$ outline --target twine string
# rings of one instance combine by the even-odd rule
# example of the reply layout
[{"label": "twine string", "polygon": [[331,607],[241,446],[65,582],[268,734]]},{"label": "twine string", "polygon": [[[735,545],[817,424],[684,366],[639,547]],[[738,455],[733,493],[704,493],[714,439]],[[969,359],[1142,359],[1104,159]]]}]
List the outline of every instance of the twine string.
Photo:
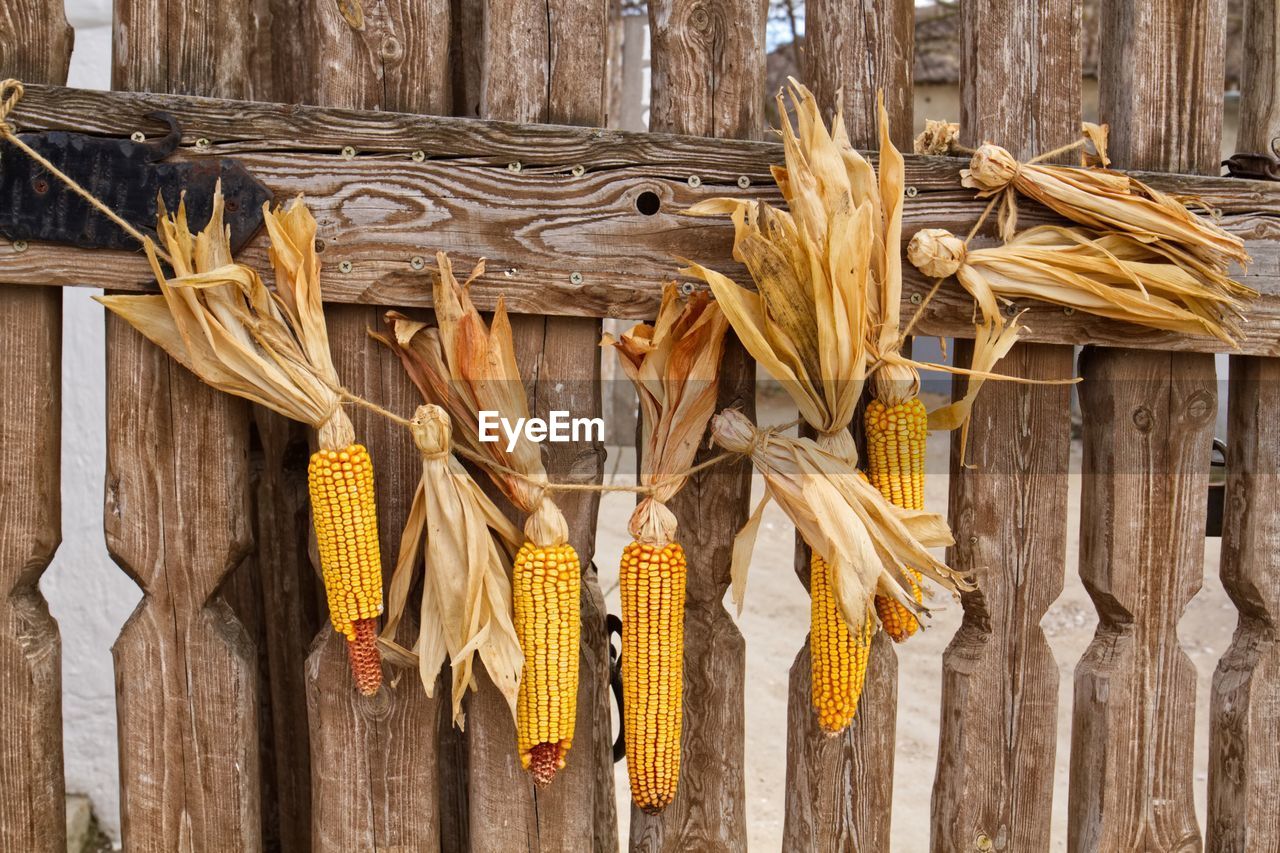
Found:
[{"label": "twine string", "polygon": [[0,137],[12,144],[53,175],[61,182],[145,247],[149,245],[156,255],[172,266],[172,258],[160,247],[151,242],[146,236],[86,189],[22,140],[8,121],[8,117],[26,93],[21,81],[11,78],[0,83],[0,130]]}]

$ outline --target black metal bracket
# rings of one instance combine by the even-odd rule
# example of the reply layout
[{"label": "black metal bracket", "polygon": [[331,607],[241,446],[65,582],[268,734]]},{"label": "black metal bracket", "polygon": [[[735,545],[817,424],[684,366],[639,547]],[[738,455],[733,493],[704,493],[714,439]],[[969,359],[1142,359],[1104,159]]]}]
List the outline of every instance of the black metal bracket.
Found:
[{"label": "black metal bracket", "polygon": [[1223,528],[1226,478],[1226,461],[1227,447],[1222,439],[1214,438],[1212,452],[1206,523],[1206,537],[1221,537]]},{"label": "black metal bracket", "polygon": [[[609,613],[606,617],[606,629],[609,646],[609,683],[618,711],[618,734],[612,748],[613,762],[617,763],[625,758],[625,731],[624,702],[621,667],[622,620],[617,616]],[[612,642],[615,635],[618,639],[618,647]]]}]

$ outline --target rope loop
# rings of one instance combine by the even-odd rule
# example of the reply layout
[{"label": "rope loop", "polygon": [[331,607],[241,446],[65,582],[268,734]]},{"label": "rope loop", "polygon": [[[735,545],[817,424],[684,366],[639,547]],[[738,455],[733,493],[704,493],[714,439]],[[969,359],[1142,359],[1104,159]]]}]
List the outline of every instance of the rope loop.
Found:
[{"label": "rope loop", "polygon": [[14,128],[7,121],[9,115],[15,108],[26,92],[21,81],[14,78],[9,78],[0,83],[0,126],[3,130],[3,134],[6,138],[15,132]]}]

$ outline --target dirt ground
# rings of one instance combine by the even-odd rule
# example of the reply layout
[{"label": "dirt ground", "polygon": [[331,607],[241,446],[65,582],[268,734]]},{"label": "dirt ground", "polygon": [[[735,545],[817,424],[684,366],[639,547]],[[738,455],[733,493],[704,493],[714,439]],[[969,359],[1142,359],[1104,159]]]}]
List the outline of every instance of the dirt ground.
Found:
[{"label": "dirt ground", "polygon": [[[746,775],[750,849],[771,852],[781,849],[784,807],[787,672],[808,631],[808,597],[792,572],[793,534],[791,525],[778,509],[767,510],[752,565],[746,604],[739,623],[747,645]],[[933,604],[940,608],[924,632],[899,648],[899,707],[891,847],[896,851],[927,851],[929,838],[928,810],[937,758],[942,654],[961,621],[961,608],[948,597],[935,596]],[[1077,574],[1080,477],[1080,446],[1073,445],[1067,571],[1064,592],[1042,621],[1060,668],[1059,719],[1053,806],[1053,851],[1066,850],[1066,819],[1073,671],[1097,628],[1096,613]],[[1235,612],[1218,579],[1219,539],[1207,539],[1203,588],[1187,609],[1180,626],[1181,642],[1198,671],[1195,788],[1200,826],[1204,825],[1207,780],[1208,696],[1214,667],[1229,643],[1236,623]],[[596,557],[611,612],[618,612],[616,558],[625,544],[625,526],[635,499],[626,494],[607,494],[602,504]],[[927,507],[946,511],[948,435],[931,435],[928,448]],[[760,394],[758,421],[762,424],[784,423],[796,417],[784,396]],[[624,848],[630,807],[625,766],[619,762],[615,779]],[[633,481],[634,454],[610,449],[609,471],[622,482]],[[754,490],[758,499],[760,483],[757,477]]]}]

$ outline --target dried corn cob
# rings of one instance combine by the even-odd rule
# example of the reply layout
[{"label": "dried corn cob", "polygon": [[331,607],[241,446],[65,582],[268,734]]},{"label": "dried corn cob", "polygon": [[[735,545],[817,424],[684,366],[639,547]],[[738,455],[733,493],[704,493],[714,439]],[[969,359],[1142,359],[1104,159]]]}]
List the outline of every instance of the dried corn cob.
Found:
[{"label": "dried corn cob", "polygon": [[812,699],[821,729],[829,735],[840,734],[854,719],[864,682],[875,623],[869,607],[861,628],[856,634],[850,630],[833,594],[830,565],[815,552],[811,556],[810,590],[811,598],[811,623],[810,646],[812,681]]},{"label": "dried corn cob", "polygon": [[382,610],[382,578],[372,468],[367,450],[360,444],[350,444],[340,449],[321,449],[312,455],[309,467],[309,488],[321,568],[332,626],[346,637],[351,668],[358,689],[366,696],[376,693],[383,679],[377,646],[377,618]]},{"label": "dried corn cob", "polygon": [[530,771],[537,786],[546,786],[563,766],[574,735],[579,668],[580,626],[580,563],[574,548],[558,536],[542,545],[527,540],[516,555],[513,568],[514,624],[525,659],[517,706],[517,744],[522,766]]},{"label": "dried corn cob", "polygon": [[626,755],[633,800],[643,810],[652,813],[662,810],[674,798],[680,771],[683,681],[684,613],[687,567],[684,551],[677,542],[660,546],[634,541],[625,548],[620,566],[620,589],[622,602],[622,667]]},{"label": "dried corn cob", "polygon": [[[908,396],[893,394],[887,403],[878,397],[869,402],[864,415],[869,480],[887,500],[902,508],[918,510],[924,507],[924,463],[928,424],[927,410],[917,394],[913,393]],[[918,630],[919,622],[916,616],[892,598],[876,594],[875,601],[876,612],[887,634],[896,642],[903,642]],[[907,567],[906,576],[912,595],[919,604],[923,601],[920,572]]]}]

